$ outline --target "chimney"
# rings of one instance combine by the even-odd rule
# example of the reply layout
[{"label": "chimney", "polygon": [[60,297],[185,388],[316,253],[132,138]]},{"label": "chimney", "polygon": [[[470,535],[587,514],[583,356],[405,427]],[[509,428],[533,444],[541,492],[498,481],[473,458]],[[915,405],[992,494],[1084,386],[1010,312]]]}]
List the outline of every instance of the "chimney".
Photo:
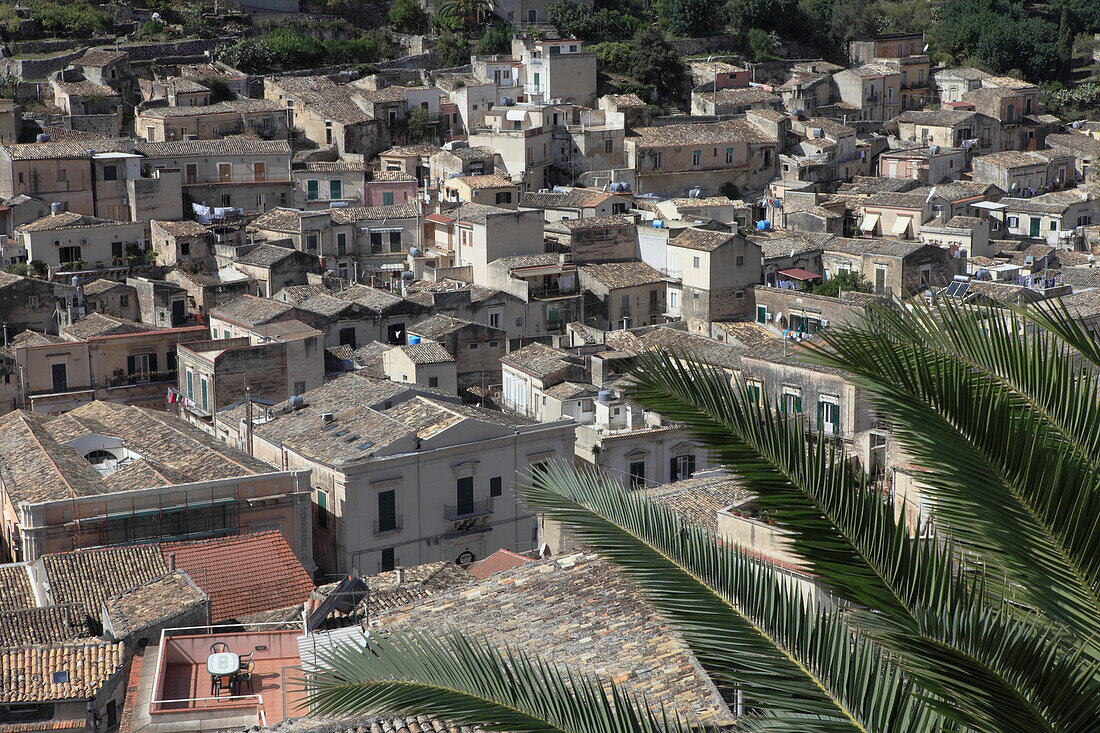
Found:
[{"label": "chimney", "polygon": [[176,557],[174,553],[170,553],[167,558],[167,566],[169,572],[175,572],[176,568]]},{"label": "chimney", "polygon": [[405,568],[401,567],[395,568],[396,584],[399,585],[403,584],[405,577]]}]

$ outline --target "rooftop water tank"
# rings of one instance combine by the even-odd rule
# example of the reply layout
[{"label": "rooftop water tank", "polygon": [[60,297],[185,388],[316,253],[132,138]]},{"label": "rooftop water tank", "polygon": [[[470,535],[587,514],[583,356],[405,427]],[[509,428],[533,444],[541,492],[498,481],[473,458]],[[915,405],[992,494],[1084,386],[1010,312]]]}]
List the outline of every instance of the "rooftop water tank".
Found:
[{"label": "rooftop water tank", "polygon": [[63,202],[51,202],[51,215],[57,215],[64,212],[64,206]]},{"label": "rooftop water tank", "polygon": [[421,337],[417,335],[409,335],[408,340],[408,345],[415,345],[421,343]]},{"label": "rooftop water tank", "polygon": [[599,390],[597,396],[597,400],[602,403],[609,403],[612,398],[612,390]]}]

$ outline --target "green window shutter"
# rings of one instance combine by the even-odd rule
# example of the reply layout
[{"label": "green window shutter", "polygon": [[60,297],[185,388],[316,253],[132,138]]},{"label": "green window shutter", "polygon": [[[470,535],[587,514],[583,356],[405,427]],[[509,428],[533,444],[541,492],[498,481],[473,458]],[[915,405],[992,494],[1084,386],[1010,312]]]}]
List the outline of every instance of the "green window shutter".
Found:
[{"label": "green window shutter", "polygon": [[817,428],[819,432],[823,429],[824,421],[824,417],[825,401],[819,401],[818,405],[817,422]]},{"label": "green window shutter", "polygon": [[319,508],[323,510],[327,509],[327,493],[321,490],[317,490],[317,503]]},{"label": "green window shutter", "polygon": [[134,355],[127,356],[127,374],[131,375],[135,374],[136,370],[136,361]]},{"label": "green window shutter", "polygon": [[767,320],[767,310],[766,306],[757,306],[757,322],[761,324],[765,324]]},{"label": "green window shutter", "polygon": [[206,379],[200,379],[201,393],[201,400],[200,405],[202,409],[207,410],[208,408],[208,383]]},{"label": "green window shutter", "polygon": [[795,396],[795,403],[794,410],[796,414],[802,414],[802,401],[800,396]]},{"label": "green window shutter", "polygon": [[401,234],[400,230],[395,232],[390,232],[389,236],[390,250],[391,253],[397,253],[401,252]]},{"label": "green window shutter", "polygon": [[342,181],[338,180],[332,180],[330,183],[330,198],[334,199],[338,199],[342,198]]},{"label": "green window shutter", "polygon": [[394,196],[393,192],[383,192],[382,197],[383,201],[383,205],[393,205],[393,196]]},{"label": "green window shutter", "polygon": [[316,180],[307,180],[307,198],[310,200],[316,200],[319,196],[319,182]]},{"label": "green window shutter", "polygon": [[834,405],[833,416],[832,422],[834,435],[839,435],[840,413],[839,404]]},{"label": "green window shutter", "polygon": [[193,373],[190,371],[188,371],[186,377],[186,395],[189,399],[193,400],[194,395],[193,382]]},{"label": "green window shutter", "polygon": [[157,356],[154,352],[148,356],[149,368],[150,372],[155,373],[158,371]]}]

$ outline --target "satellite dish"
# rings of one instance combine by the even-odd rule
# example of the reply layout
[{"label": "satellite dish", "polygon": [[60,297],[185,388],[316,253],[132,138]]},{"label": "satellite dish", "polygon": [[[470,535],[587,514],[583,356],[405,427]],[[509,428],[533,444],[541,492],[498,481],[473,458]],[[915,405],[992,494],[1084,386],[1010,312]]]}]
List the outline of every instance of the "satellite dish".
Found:
[{"label": "satellite dish", "polygon": [[927,52],[929,48],[929,44],[925,44],[922,50],[922,53],[927,53]]},{"label": "satellite dish", "polygon": [[158,22],[161,18],[159,12],[154,12],[151,17],[153,18],[151,19]]}]

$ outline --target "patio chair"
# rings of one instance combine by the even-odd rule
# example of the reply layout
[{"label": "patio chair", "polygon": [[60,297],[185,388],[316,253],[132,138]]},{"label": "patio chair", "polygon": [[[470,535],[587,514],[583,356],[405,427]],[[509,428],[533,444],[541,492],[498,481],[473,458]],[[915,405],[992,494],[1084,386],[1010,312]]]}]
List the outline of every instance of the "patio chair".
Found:
[{"label": "patio chair", "polygon": [[210,646],[210,650],[211,654],[224,653],[230,652],[230,648],[229,648],[227,643],[223,642],[216,642]]},{"label": "patio chair", "polygon": [[255,662],[250,660],[246,664],[242,664],[241,668],[237,675],[237,689],[239,694],[242,684],[247,683],[249,692],[253,692],[253,674],[255,666]]}]

